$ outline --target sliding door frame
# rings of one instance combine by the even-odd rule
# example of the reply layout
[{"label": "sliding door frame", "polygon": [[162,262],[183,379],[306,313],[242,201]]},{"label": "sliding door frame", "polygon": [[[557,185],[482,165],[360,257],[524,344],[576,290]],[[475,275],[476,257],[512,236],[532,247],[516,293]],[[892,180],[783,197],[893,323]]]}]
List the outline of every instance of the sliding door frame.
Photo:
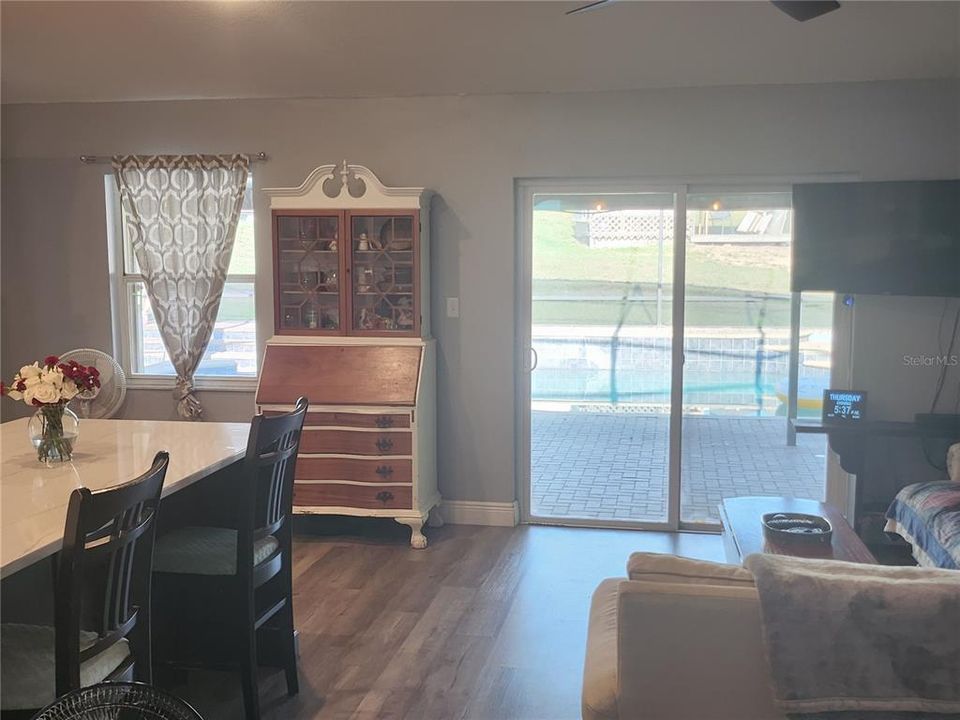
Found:
[{"label": "sliding door frame", "polygon": [[[764,182],[739,180],[741,181],[713,182],[698,181],[685,186],[687,196],[736,194],[792,193],[792,183],[769,181]],[[680,411],[681,418],[677,423],[677,432],[681,437],[680,442],[681,448],[678,452],[677,504],[679,505],[683,479],[682,437],[683,431],[682,409],[683,387],[682,372],[679,378],[680,388],[674,388],[679,397]],[[721,523],[682,521],[681,508],[678,507],[676,530],[718,533],[721,529]],[[790,336],[790,365],[799,357],[799,343],[793,344],[794,335],[799,342],[799,295],[791,292],[791,311],[796,307],[797,328],[791,325]],[[680,353],[683,353],[685,342],[685,319],[686,289],[685,274],[681,275],[682,287],[683,307],[678,323],[680,339]],[[796,378],[790,373],[788,384],[788,406],[795,407],[798,389]],[[785,435],[785,442],[789,443],[791,429],[789,412],[786,421],[787,431]],[[684,232],[683,251],[685,258],[687,239]]]},{"label": "sliding door frame", "polygon": [[[682,331],[678,339],[676,331],[678,312],[682,330],[683,298],[682,283],[684,271],[683,255],[686,185],[677,182],[642,180],[608,180],[545,179],[516,181],[516,301],[515,377],[516,417],[516,473],[521,522],[529,524],[623,528],[662,531],[679,530],[680,436],[681,407],[677,400],[682,397]],[[536,366],[532,345],[533,197],[538,194],[561,194],[566,193],[600,195],[654,193],[674,195],[673,270],[673,330],[671,350],[671,407],[669,419],[668,502],[666,522],[543,517],[534,516],[531,511],[531,375]]]},{"label": "sliding door frame", "polygon": [[[685,331],[685,274],[687,198],[689,194],[751,192],[791,192],[794,184],[816,182],[846,182],[859,180],[859,176],[852,173],[831,173],[810,176],[664,177],[611,179],[545,178],[515,179],[515,360],[515,476],[521,523],[530,524],[668,531],[718,532],[720,524],[682,521],[680,504],[682,471],[683,375]],[[532,516],[531,507],[531,374],[536,365],[532,344],[533,197],[537,194],[565,194],[589,194],[673,193],[674,197],[674,243],[671,363],[671,403],[669,419],[669,444],[667,518],[665,522],[545,517]],[[829,499],[834,492],[829,471],[825,480],[825,496]],[[796,386],[791,382],[790,394],[796,393]]]}]

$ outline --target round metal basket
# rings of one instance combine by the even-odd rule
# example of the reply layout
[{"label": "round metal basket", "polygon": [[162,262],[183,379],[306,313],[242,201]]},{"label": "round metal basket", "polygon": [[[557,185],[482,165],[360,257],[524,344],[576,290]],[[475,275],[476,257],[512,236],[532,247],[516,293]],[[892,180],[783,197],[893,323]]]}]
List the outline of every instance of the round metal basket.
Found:
[{"label": "round metal basket", "polygon": [[32,720],[204,720],[188,703],[168,693],[142,683],[103,683],[66,694],[35,716]]}]

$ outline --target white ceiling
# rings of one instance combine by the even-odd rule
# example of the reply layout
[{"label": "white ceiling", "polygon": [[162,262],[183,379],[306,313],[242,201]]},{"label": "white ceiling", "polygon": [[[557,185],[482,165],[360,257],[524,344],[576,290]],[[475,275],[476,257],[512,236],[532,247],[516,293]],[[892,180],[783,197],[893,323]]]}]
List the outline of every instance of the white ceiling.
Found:
[{"label": "white ceiling", "polygon": [[578,2],[223,2],[1,2],[0,91],[4,103],[213,98],[382,96],[579,91],[743,84],[772,84],[956,77],[960,68],[960,2],[845,2],[839,11],[805,23],[794,22],[767,2],[621,2],[574,17],[563,13]]}]

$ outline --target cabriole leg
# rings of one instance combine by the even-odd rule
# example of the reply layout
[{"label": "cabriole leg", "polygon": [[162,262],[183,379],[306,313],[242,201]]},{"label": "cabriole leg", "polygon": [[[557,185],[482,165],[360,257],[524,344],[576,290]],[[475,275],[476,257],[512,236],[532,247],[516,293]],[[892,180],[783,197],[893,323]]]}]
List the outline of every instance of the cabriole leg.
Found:
[{"label": "cabriole leg", "polygon": [[398,523],[406,525],[411,528],[411,546],[415,549],[423,549],[427,547],[427,540],[422,532],[422,528],[424,523],[424,518],[406,518],[394,518]]}]

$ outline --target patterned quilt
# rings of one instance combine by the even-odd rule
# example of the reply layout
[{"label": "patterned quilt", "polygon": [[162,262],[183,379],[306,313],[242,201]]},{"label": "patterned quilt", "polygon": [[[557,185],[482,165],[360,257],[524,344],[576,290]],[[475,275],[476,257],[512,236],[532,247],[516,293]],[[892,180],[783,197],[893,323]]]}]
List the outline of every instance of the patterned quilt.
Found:
[{"label": "patterned quilt", "polygon": [[945,481],[913,484],[902,489],[897,495],[887,512],[887,531],[897,533],[912,545],[914,556],[921,565],[951,569],[960,569],[960,482]]}]

